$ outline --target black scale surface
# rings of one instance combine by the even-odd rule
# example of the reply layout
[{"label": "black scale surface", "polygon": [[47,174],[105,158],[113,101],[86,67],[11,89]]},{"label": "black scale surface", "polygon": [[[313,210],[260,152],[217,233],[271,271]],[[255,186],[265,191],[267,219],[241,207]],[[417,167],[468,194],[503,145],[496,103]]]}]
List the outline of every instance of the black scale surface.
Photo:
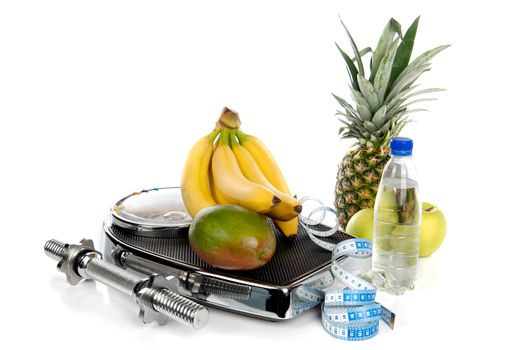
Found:
[{"label": "black scale surface", "polygon": [[[289,239],[279,232],[275,226],[269,221],[276,235],[277,246],[275,255],[269,263],[258,269],[250,271],[233,271],[218,269],[204,262],[194,253],[189,244],[186,230],[166,238],[158,238],[142,237],[134,234],[135,231],[124,229],[115,225],[111,225],[111,232],[116,239],[127,245],[146,250],[151,253],[153,259],[158,255],[176,262],[182,262],[206,270],[228,276],[267,283],[277,286],[286,286],[306,275],[327,265],[331,259],[331,253],[315,244],[308,236],[305,230],[301,225],[298,235],[293,239]],[[351,237],[339,230],[333,236],[323,239],[329,242],[336,243]],[[313,228],[321,231],[327,228],[319,225]]]}]

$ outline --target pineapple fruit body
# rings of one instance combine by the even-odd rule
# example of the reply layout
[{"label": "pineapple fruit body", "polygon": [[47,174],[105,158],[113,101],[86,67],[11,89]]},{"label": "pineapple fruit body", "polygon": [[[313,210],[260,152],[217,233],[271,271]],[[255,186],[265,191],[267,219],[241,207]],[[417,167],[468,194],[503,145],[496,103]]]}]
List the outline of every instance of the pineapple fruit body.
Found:
[{"label": "pineapple fruit body", "polygon": [[341,227],[345,228],[350,218],[361,209],[368,208],[373,208],[375,199],[384,167],[389,158],[389,150],[385,148],[365,147],[357,145],[349,149],[339,165],[336,181],[334,206],[337,211],[338,216]]}]

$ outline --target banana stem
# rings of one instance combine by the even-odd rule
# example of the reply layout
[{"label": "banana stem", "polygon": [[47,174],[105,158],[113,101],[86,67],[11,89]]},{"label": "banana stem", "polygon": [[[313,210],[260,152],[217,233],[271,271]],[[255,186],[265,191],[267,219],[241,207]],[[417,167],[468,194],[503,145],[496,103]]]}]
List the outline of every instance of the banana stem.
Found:
[{"label": "banana stem", "polygon": [[236,138],[235,132],[233,131],[231,131],[229,132],[230,136],[229,141],[230,139],[230,144],[232,148],[240,146]]},{"label": "banana stem", "polygon": [[219,139],[219,145],[222,145],[229,146],[229,141],[230,129],[226,128],[221,131]]},{"label": "banana stem", "polygon": [[215,128],[209,135],[209,142],[212,143],[213,143],[221,131],[219,128]]},{"label": "banana stem", "polygon": [[238,128],[235,132],[236,135],[238,139],[240,144],[242,145],[246,140],[248,136],[239,129]]},{"label": "banana stem", "polygon": [[227,128],[236,129],[240,127],[241,123],[239,116],[237,112],[232,110],[227,107],[224,107],[220,116],[216,124],[217,128]]}]

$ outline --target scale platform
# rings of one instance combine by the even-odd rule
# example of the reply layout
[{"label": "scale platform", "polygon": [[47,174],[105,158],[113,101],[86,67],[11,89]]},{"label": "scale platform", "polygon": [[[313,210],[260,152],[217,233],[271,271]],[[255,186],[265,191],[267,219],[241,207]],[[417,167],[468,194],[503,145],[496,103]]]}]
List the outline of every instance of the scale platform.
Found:
[{"label": "scale platform", "polygon": [[[191,249],[188,239],[188,228],[191,223],[191,218],[185,210],[181,200],[179,188],[160,188],[133,193],[117,202],[103,225],[103,254],[105,259],[129,269],[146,274],[155,273],[178,280],[178,289],[180,293],[200,303],[253,317],[276,321],[293,318],[305,311],[319,304],[319,291],[332,283],[333,278],[329,268],[331,260],[331,253],[316,245],[308,236],[304,228],[300,226],[298,235],[291,240],[286,237],[268,220],[275,233],[277,245],[275,254],[271,261],[263,267],[249,271],[234,271],[218,269],[202,261]],[[346,233],[340,231],[325,240],[335,243],[350,238]],[[326,229],[321,224],[316,228],[320,230]]]}]

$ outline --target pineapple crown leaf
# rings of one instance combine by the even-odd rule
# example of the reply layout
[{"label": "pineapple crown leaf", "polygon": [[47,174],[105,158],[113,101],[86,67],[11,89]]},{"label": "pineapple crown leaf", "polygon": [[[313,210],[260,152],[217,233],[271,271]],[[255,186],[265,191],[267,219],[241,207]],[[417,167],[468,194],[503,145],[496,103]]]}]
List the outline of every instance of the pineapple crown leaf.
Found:
[{"label": "pineapple crown leaf", "polygon": [[382,60],[385,55],[386,51],[394,38],[396,32],[401,39],[402,36],[401,26],[395,19],[391,18],[385,27],[374,52],[371,63],[371,71],[370,80],[374,81],[375,76]]},{"label": "pineapple crown leaf", "polygon": [[390,75],[389,82],[389,89],[395,80],[408,65],[409,63],[413,48],[416,34],[420,17],[417,17],[409,28],[405,34],[401,43],[400,43],[393,61],[392,68]]},{"label": "pineapple crown leaf", "polygon": [[372,121],[377,127],[381,127],[385,122],[385,120],[387,109],[387,105],[383,105],[382,107],[377,110],[372,119]]},{"label": "pineapple crown leaf", "polygon": [[356,109],[363,120],[369,120],[371,119],[371,115],[370,106],[364,96],[357,90],[350,87],[354,101],[356,104]]},{"label": "pineapple crown leaf", "polygon": [[340,17],[339,16],[340,21],[344,28],[348,37],[355,56],[357,64],[358,64],[358,72],[364,74],[364,69],[363,64],[361,58],[359,54],[359,51],[355,42],[348,29]]},{"label": "pineapple crown leaf", "polygon": [[352,86],[357,90],[358,88],[357,81],[357,77],[358,71],[352,59],[341,49],[337,43],[335,43],[338,49],[346,63],[348,72]]},{"label": "pineapple crown leaf", "polygon": [[[423,73],[431,69],[430,60],[450,45],[443,45],[427,51],[410,62],[419,23],[418,16],[403,35],[400,24],[393,17],[388,21],[374,51],[369,47],[359,50],[346,25],[340,20],[348,37],[353,53],[353,58],[349,55],[336,43],[337,48],[345,61],[350,80],[349,86],[353,103],[348,102],[339,96],[332,94],[343,110],[338,110],[336,115],[345,117],[339,120],[344,124],[339,131],[340,138],[355,138],[360,145],[368,147],[387,147],[391,138],[397,136],[405,125],[410,122],[407,115],[423,109],[408,109],[412,104],[436,100],[432,98],[411,99],[418,95],[443,91],[444,89],[431,88],[414,91],[418,86],[414,84]],[[368,78],[367,79],[362,59],[367,53],[371,53]]]},{"label": "pineapple crown leaf", "polygon": [[374,85],[378,92],[378,97],[383,100],[389,84],[391,73],[393,66],[393,58],[397,51],[398,47],[399,38],[395,38],[392,42],[388,48],[378,68],[378,72],[373,81]]},{"label": "pineapple crown leaf", "polygon": [[[338,112],[335,114],[342,116],[346,117],[345,118],[348,122],[343,123],[348,127],[351,127],[352,123],[354,124],[363,122],[359,119],[359,118],[351,114],[347,113]],[[341,120],[340,118],[339,120]]]},{"label": "pineapple crown leaf", "polygon": [[358,119],[359,115],[357,111],[346,101],[338,96],[334,94],[332,94],[334,97],[345,110],[347,114],[349,114],[354,116]]},{"label": "pineapple crown leaf", "polygon": [[[361,58],[362,59],[366,54],[371,53],[373,52],[371,48],[372,47],[367,47],[359,51],[359,55]],[[356,57],[352,58],[353,63],[354,62],[358,61],[357,60]]]},{"label": "pineapple crown leaf", "polygon": [[402,90],[407,87],[408,87],[418,79],[420,75],[430,69],[430,60],[439,53],[451,45],[442,45],[430,50],[425,52],[419,56],[406,67],[396,79],[393,83],[392,88],[389,93],[386,99],[387,100],[398,94]]},{"label": "pineapple crown leaf", "polygon": [[357,79],[360,90],[362,95],[365,100],[371,111],[374,111],[378,109],[380,103],[378,95],[374,87],[362,74],[358,74]]}]

